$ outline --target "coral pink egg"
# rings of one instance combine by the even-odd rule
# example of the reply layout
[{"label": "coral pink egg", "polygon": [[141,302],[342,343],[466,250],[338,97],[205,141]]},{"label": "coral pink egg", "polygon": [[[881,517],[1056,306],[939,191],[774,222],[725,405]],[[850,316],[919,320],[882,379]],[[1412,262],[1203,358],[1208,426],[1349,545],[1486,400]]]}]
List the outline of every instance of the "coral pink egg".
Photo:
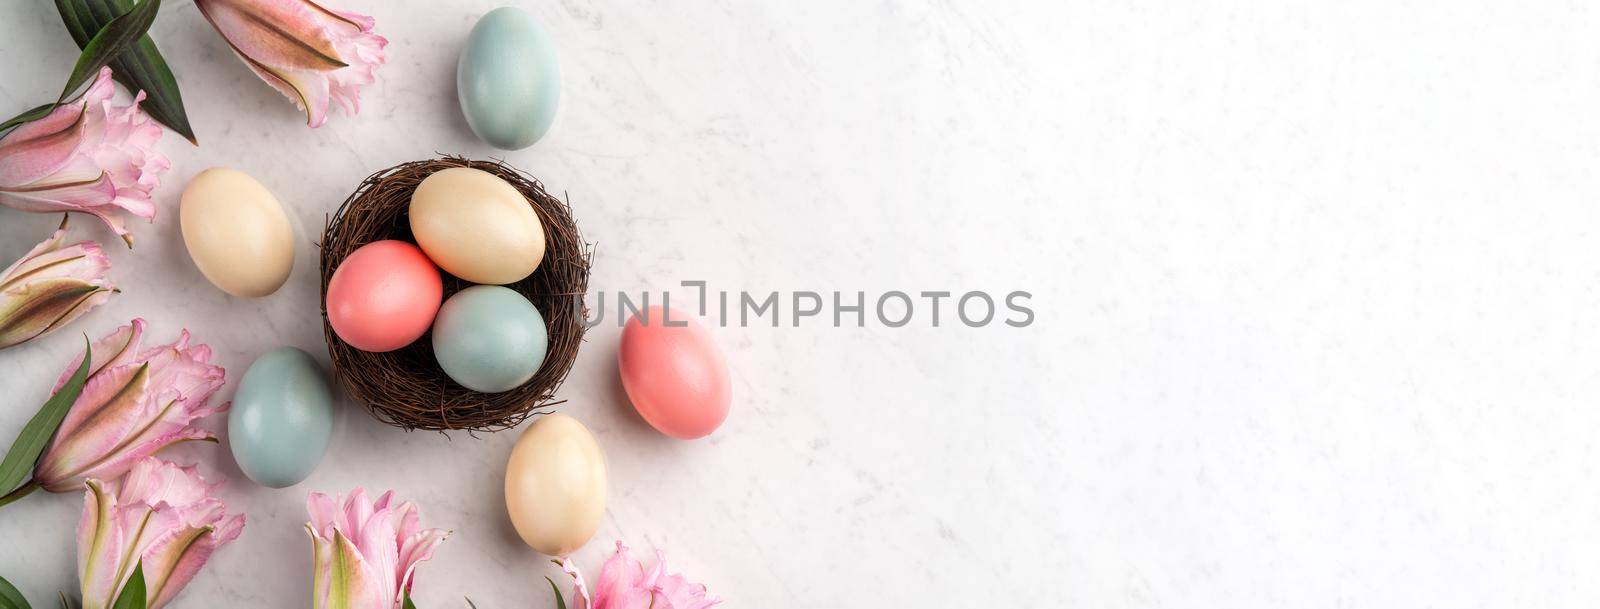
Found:
[{"label": "coral pink egg", "polygon": [[331,327],[340,338],[355,348],[371,352],[392,351],[410,344],[426,333],[442,303],[442,283],[440,272],[418,247],[395,239],[368,243],[354,251],[339,265],[329,283],[326,298],[326,311]]},{"label": "coral pink egg", "polygon": [[635,408],[650,425],[666,435],[681,439],[693,439],[709,435],[727,418],[731,402],[731,384],[726,360],[708,331],[681,311],[670,311],[656,305],[628,320],[623,332],[619,352],[619,368],[624,389]]}]

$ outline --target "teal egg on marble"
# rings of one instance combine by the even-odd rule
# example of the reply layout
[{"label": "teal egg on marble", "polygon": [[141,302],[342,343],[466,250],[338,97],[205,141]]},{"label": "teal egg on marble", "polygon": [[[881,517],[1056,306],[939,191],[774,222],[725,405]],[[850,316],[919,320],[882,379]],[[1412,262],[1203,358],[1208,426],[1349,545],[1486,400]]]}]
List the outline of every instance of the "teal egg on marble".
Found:
[{"label": "teal egg on marble", "polygon": [[436,316],[432,332],[432,344],[437,361],[448,376],[462,386],[482,393],[496,393],[516,388],[531,379],[544,360],[548,347],[548,335],[544,319],[535,306],[519,293],[502,286],[479,285],[464,289],[447,299]]},{"label": "teal egg on marble", "polygon": [[258,357],[244,374],[233,399],[228,419],[229,442],[235,461],[248,478],[267,487],[282,488],[294,485],[308,477],[320,462],[330,442],[333,424],[333,395],[325,375],[315,360],[307,353],[294,347],[280,347]]},{"label": "teal egg on marble", "polygon": [[559,104],[561,84],[554,43],[541,24],[529,13],[513,7],[500,7],[481,17],[469,35],[457,67],[457,83],[459,102],[468,124],[477,136],[498,149],[516,150],[530,146],[544,136],[553,122]]}]

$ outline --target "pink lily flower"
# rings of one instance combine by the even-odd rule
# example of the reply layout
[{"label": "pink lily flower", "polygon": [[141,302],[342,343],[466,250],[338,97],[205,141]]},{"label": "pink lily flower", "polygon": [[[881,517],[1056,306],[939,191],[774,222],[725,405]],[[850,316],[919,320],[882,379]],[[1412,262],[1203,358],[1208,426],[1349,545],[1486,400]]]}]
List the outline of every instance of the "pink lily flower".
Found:
[{"label": "pink lily flower", "polygon": [[103,68],[79,100],[57,107],[45,117],[18,126],[0,138],[0,205],[31,212],[76,212],[96,215],[131,246],[131,236],[124,227],[118,212],[124,211],[151,220],[157,211],[149,193],[160,184],[158,174],[171,166],[168,159],[153,149],[163,130],[137,107],[146,95],[141,91],[128,106],[115,106],[110,101],[115,91],[110,68]]},{"label": "pink lily flower", "polygon": [[[175,443],[190,440],[214,440],[212,433],[189,425],[193,420],[227,410],[228,404],[209,405],[209,397],[224,384],[225,369],[210,363],[212,352],[206,345],[190,345],[188,332],[183,330],[176,342],[139,351],[145,323],[139,318],[93,344],[89,378],[35,469],[32,483],[54,493],[80,488],[86,478],[116,479],[138,462]],[[58,391],[82,363],[81,354],[70,364],[55,386]]]},{"label": "pink lily flower", "polygon": [[257,76],[285,95],[307,114],[309,125],[315,129],[326,122],[330,102],[338,102],[350,116],[359,110],[359,88],[374,83],[376,68],[386,62],[384,50],[388,40],[372,32],[375,22],[371,17],[327,9],[310,0],[195,0],[197,8]]},{"label": "pink lily flower", "polygon": [[104,303],[115,290],[105,275],[111,265],[98,244],[92,241],[85,241],[63,247],[68,222],[64,217],[61,225],[49,239],[36,246],[22,258],[0,273],[0,348],[12,346],[39,337],[70,323],[88,311]]},{"label": "pink lily flower", "polygon": [[78,527],[78,563],[83,609],[110,608],[135,569],[142,564],[148,609],[158,609],[168,603],[199,571],[215,550],[238,537],[244,525],[244,515],[228,516],[224,503],[213,496],[215,488],[196,473],[194,466],[182,467],[150,456],[135,463],[125,476],[109,481],[87,479],[84,509]]},{"label": "pink lily flower", "polygon": [[386,492],[375,501],[369,501],[363,489],[357,487],[342,503],[323,493],[311,492],[306,503],[311,520],[304,526],[313,542],[315,568],[313,582],[314,605],[316,609],[393,609],[400,606],[411,590],[416,564],[431,558],[433,551],[449,533],[440,529],[422,529],[417,508],[411,502],[399,502],[392,491]]},{"label": "pink lily flower", "polygon": [[640,562],[632,557],[627,547],[620,540],[616,542],[617,551],[602,567],[592,599],[582,576],[567,557],[556,562],[574,581],[572,609],[706,609],[721,603],[721,598],[709,596],[706,586],[690,582],[680,574],[666,572],[664,552],[657,550],[657,564],[647,571]]}]

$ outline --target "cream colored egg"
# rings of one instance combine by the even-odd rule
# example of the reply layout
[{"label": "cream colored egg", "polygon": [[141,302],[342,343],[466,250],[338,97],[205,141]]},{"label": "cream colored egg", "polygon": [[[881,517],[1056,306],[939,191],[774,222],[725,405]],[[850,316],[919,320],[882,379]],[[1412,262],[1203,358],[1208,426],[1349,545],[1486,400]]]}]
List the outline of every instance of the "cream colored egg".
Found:
[{"label": "cream colored egg", "polygon": [[546,245],[542,224],[526,198],[505,180],[482,170],[460,167],[435,172],[421,182],[413,194],[409,207],[410,224],[416,242],[433,261],[450,274],[474,283],[502,285],[519,281],[532,273],[542,260]]},{"label": "cream colored egg", "polygon": [[212,283],[227,293],[241,297],[261,297],[275,292],[288,278],[294,259],[294,236],[288,218],[279,202],[262,184],[243,172],[226,168],[211,168],[200,173],[190,180],[181,196],[180,213],[181,233],[190,256],[203,275]]},{"label": "cream colored egg", "polygon": [[552,556],[564,556],[583,546],[597,530],[604,510],[606,495],[606,470],[603,456],[594,437],[581,423],[567,415],[557,413],[541,417],[528,427],[514,447],[508,462],[505,484],[506,505],[513,525],[525,543],[541,553]]}]

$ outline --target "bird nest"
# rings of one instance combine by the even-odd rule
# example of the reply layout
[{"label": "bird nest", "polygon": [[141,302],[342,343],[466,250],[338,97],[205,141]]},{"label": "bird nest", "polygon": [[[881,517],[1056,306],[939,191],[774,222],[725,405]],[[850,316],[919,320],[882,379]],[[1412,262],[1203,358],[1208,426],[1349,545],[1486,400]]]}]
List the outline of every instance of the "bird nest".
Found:
[{"label": "bird nest", "polygon": [[[474,161],[452,156],[405,163],[370,175],[327,221],[320,247],[322,310],[325,337],[337,382],[378,420],[404,429],[497,431],[514,427],[532,415],[563,402],[554,396],[575,361],[586,327],[582,300],[587,288],[592,250],[583,240],[567,203],[549,194],[535,177],[500,162]],[[429,334],[401,349],[379,353],[363,351],[348,345],[335,334],[328,319],[326,301],[329,282],[341,262],[361,245],[390,238],[414,243],[408,216],[410,198],[422,180],[438,170],[466,166],[488,172],[505,180],[524,195],[544,226],[546,249],[544,258],[532,275],[507,287],[527,297],[546,319],[549,341],[547,356],[533,378],[517,388],[496,394],[475,392],[451,381],[436,361]],[[442,272],[445,297],[474,284]]]}]

